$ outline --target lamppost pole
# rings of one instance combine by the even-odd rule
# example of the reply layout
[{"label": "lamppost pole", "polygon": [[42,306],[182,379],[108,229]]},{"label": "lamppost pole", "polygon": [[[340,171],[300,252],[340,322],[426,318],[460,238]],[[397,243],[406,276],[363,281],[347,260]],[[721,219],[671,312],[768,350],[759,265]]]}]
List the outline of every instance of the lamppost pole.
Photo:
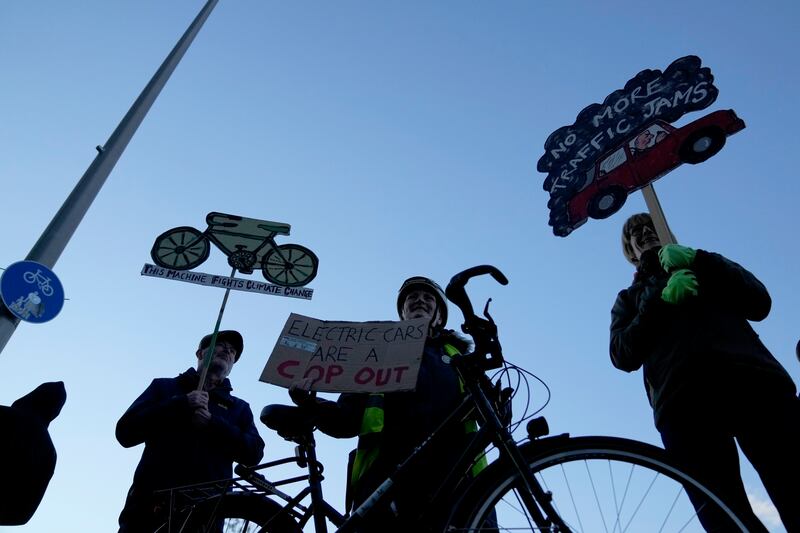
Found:
[{"label": "lamppost pole", "polygon": [[[98,154],[93,161],[26,257],[27,260],[36,261],[52,269],[101,188],[149,110],[215,6],[219,0],[208,0],[201,10],[135,101],[104,145],[97,147]],[[15,317],[0,302],[0,353],[13,333],[19,320]]]}]

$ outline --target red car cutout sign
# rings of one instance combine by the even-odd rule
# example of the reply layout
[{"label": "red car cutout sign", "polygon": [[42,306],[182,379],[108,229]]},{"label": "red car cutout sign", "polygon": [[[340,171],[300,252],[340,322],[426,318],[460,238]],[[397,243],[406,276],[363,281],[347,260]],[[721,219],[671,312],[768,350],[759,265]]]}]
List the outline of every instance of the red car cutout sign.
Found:
[{"label": "red car cutout sign", "polygon": [[581,111],[572,125],[562,127],[552,133],[545,142],[545,152],[537,164],[537,169],[548,174],[543,184],[544,189],[549,192],[550,223],[556,236],[567,236],[589,218],[607,218],[621,208],[630,193],[644,187],[684,163],[696,164],[705,161],[720,151],[729,136],[742,130],[746,126],[733,110],[715,111],[678,129],[669,125],[686,113],[708,107],[719,95],[709,68],[701,66],[701,59],[695,56],[686,56],[675,61],[663,72],[656,70],[644,70],[627,82],[624,88],[613,92],[600,104],[592,104]]},{"label": "red car cutout sign", "polygon": [[661,177],[683,163],[695,164],[705,161],[720,151],[726,142],[726,137],[742,130],[745,126],[732,109],[712,113],[678,129],[663,121],[657,120],[598,159],[587,175],[586,184],[580,191],[565,202],[564,208],[553,227],[556,235],[565,236],[586,221],[588,217],[599,219],[607,218],[622,207],[630,193],[639,189]]}]

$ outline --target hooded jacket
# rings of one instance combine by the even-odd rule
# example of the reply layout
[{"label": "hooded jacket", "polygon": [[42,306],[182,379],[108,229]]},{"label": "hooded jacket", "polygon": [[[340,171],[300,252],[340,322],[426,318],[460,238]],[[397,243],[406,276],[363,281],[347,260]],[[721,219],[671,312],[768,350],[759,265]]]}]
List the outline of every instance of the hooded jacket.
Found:
[{"label": "hooded jacket", "polygon": [[232,462],[248,465],[256,465],[263,456],[264,444],[255,427],[251,410],[248,403],[231,395],[232,388],[228,379],[210,391],[208,406],[212,418],[206,427],[194,427],[191,421],[192,410],[188,403],[187,394],[196,389],[199,377],[195,369],[191,368],[174,378],[158,378],[137,398],[116,424],[116,438],[126,448],[145,443],[145,448],[135,473],[125,506],[120,517],[121,525],[138,513],[152,511],[152,491],[232,477]]},{"label": "hooded jacket", "polygon": [[629,372],[644,368],[645,383],[657,426],[662,419],[697,405],[698,401],[714,398],[731,383],[731,378],[748,381],[748,386],[759,387],[776,386],[794,389],[794,384],[786,371],[761,342],[748,321],[760,321],[769,314],[771,299],[764,285],[746,269],[718,254],[698,249],[691,268],[697,276],[699,294],[678,304],[668,304],[661,299],[661,293],[670,276],[662,269],[655,249],[644,252],[632,285],[619,293],[612,310],[610,352],[612,362],[617,368]]}]

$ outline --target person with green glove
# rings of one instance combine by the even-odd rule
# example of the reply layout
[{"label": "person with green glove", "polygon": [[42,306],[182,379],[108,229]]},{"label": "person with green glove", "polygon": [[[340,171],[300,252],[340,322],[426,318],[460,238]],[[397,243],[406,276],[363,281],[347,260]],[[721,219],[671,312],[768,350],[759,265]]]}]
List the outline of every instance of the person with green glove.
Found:
[{"label": "person with green glove", "polygon": [[[737,443],[758,472],[788,531],[800,531],[800,507],[797,503],[797,481],[800,477],[800,408],[793,380],[758,338],[748,321],[762,321],[769,313],[772,301],[764,285],[743,267],[718,254],[675,244],[661,245],[649,214],[636,214],[628,219],[622,229],[623,254],[637,269],[632,285],[619,293],[612,310],[610,353],[613,366],[630,373],[643,367],[645,387],[665,449],[683,468],[697,477],[732,507],[748,524],[750,531],[767,531],[750,508],[739,470]],[[716,530],[716,518],[706,510],[698,509],[700,519],[706,530]]]}]

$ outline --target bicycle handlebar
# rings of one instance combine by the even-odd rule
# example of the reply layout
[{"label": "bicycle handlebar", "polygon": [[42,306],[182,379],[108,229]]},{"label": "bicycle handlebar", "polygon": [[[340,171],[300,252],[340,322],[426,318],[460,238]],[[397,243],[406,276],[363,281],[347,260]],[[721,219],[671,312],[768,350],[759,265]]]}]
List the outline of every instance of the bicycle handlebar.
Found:
[{"label": "bicycle handlebar", "polygon": [[491,265],[479,265],[465,270],[453,276],[447,286],[445,293],[448,299],[456,305],[461,310],[466,320],[468,316],[474,316],[472,305],[466,292],[465,287],[469,279],[482,275],[489,274],[501,285],[507,285],[508,281],[504,274],[498,269]]},{"label": "bicycle handlebar", "polygon": [[475,343],[475,349],[472,353],[480,359],[480,367],[485,370],[499,367],[503,364],[502,350],[497,335],[497,327],[488,312],[489,300],[484,309],[485,319],[476,316],[471,302],[465,290],[465,286],[470,279],[481,275],[490,274],[500,285],[508,285],[508,279],[500,270],[491,265],[479,265],[465,270],[453,276],[447,286],[445,292],[447,298],[459,308],[464,316],[465,322],[461,328],[463,332],[472,336]]}]

